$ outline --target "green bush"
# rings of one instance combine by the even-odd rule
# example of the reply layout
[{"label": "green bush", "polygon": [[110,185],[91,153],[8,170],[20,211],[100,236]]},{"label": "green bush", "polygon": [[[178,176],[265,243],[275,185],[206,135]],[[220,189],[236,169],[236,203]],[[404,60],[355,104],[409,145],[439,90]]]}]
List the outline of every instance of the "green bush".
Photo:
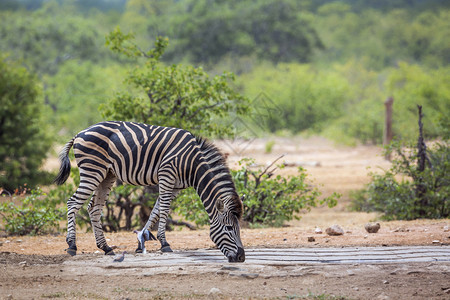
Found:
[{"label": "green bush", "polygon": [[[450,149],[447,142],[438,143],[431,149],[427,151],[429,160],[428,167],[423,171],[419,170],[417,162],[417,150],[403,147],[397,143],[393,144],[387,149],[388,153],[395,153],[396,157],[393,161],[390,169],[382,174],[370,173],[372,180],[364,189],[354,192],[351,207],[352,210],[361,211],[371,211],[380,212],[383,214],[382,218],[386,220],[410,220],[420,218],[446,218],[450,217],[450,205],[449,201],[450,189]],[[400,181],[396,178],[403,177]]]},{"label": "green bush", "polygon": [[30,234],[34,235],[48,233],[59,232],[59,223],[65,216],[65,208],[60,206],[57,201],[49,201],[45,194],[39,189],[39,188],[35,190],[31,190],[31,194],[24,198],[20,205],[15,205],[12,201],[4,203],[0,205],[0,216],[2,217],[5,231],[11,235],[26,235]]},{"label": "green bush", "polygon": [[[283,166],[274,167],[270,166],[264,169],[260,168],[253,168],[254,160],[250,159],[244,159],[239,162],[241,169],[235,171],[231,171],[237,190],[243,197],[243,203],[244,207],[243,216],[243,221],[251,226],[282,226],[284,222],[299,218],[297,214],[302,210],[310,210],[310,208],[325,203],[330,207],[336,206],[338,195],[334,193],[332,196],[319,200],[320,192],[315,188],[307,184],[306,180],[307,174],[303,168],[298,168],[298,174],[294,176],[283,177],[280,175],[274,175],[274,171],[278,168],[282,168]],[[193,189],[189,189],[182,193],[175,202],[174,206],[175,212],[185,217],[188,221],[192,221],[199,225],[203,225],[207,224],[209,220],[205,210],[200,200]]]},{"label": "green bush", "polygon": [[25,68],[5,57],[0,52],[0,188],[4,188],[10,192],[26,184],[32,189],[36,184],[48,181],[48,175],[39,169],[50,147],[49,136],[45,133],[47,128],[42,119],[44,115],[43,100],[40,96],[41,91],[36,77]]}]

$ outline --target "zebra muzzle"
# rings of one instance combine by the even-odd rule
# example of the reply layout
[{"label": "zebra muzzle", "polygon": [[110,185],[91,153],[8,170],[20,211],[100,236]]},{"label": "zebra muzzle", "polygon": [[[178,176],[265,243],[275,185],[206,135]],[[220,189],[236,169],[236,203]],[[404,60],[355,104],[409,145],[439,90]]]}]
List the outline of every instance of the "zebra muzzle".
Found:
[{"label": "zebra muzzle", "polygon": [[244,262],[245,260],[245,252],[243,248],[239,247],[238,246],[238,250],[236,254],[237,255],[232,255],[228,256],[228,261],[231,262]]}]

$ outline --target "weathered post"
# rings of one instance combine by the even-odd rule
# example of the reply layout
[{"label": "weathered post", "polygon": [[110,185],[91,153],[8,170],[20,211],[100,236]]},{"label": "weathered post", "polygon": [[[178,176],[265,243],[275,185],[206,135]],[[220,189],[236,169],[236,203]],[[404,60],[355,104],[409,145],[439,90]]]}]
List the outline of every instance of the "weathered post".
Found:
[{"label": "weathered post", "polygon": [[426,166],[427,157],[426,150],[427,152],[426,146],[423,135],[423,125],[422,120],[423,116],[422,111],[422,106],[417,104],[418,110],[418,115],[419,135],[417,147],[418,151],[417,169],[417,173],[416,178],[413,178],[416,184],[415,194],[417,198],[420,202],[420,206],[419,210],[420,216],[425,216],[425,208],[428,204],[428,200],[426,196],[427,188],[424,182],[424,173]]},{"label": "weathered post", "polygon": [[[388,97],[384,103],[385,105],[385,124],[384,128],[383,145],[387,145],[391,142],[393,138],[392,121],[392,113],[393,109],[392,108],[394,100],[392,97]],[[390,161],[390,158],[391,160],[390,154],[385,154],[385,159]]]}]

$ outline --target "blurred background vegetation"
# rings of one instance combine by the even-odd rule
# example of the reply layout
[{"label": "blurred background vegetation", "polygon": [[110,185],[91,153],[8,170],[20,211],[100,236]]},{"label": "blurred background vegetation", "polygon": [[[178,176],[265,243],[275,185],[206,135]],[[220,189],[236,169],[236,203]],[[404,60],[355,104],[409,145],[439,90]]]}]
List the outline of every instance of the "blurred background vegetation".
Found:
[{"label": "blurred background vegetation", "polygon": [[169,45],[162,59],[167,64],[181,64],[201,66],[212,76],[229,70],[237,75],[236,89],[252,100],[263,91],[280,110],[281,116],[270,116],[272,126],[268,130],[274,132],[286,130],[297,133],[307,130],[332,136],[342,135],[350,142],[380,143],[382,138],[383,102],[389,95],[395,98],[395,132],[397,136],[410,138],[416,135],[407,122],[415,115],[415,103],[426,105],[425,128],[428,137],[439,137],[439,121],[450,112],[450,20],[450,2],[441,0],[419,0],[363,1],[359,0],[325,1],[264,0],[256,1],[218,1],[207,0],[193,1],[101,0],[95,1],[77,0],[5,0],[0,3],[0,48],[2,60],[15,61],[37,77],[36,83],[42,90],[41,97],[47,108],[44,119],[52,135],[63,141],[85,127],[103,119],[97,107],[113,97],[114,93],[127,88],[123,81],[133,62],[110,51],[105,45],[105,36],[119,25],[123,32],[134,32],[136,44],[143,49],[150,49],[158,36],[169,37]]},{"label": "blurred background vegetation", "polygon": [[[416,140],[416,103],[425,106],[424,133],[428,139],[448,137],[450,105],[450,2],[445,0],[382,0],[374,1],[352,0],[257,0],[96,0],[1,0],[0,8],[0,187],[11,189],[25,183],[32,185],[46,177],[33,170],[40,165],[51,145],[61,144],[76,133],[92,124],[114,115],[107,107],[121,95],[134,93],[136,88],[128,84],[137,60],[111,51],[105,44],[105,37],[119,27],[124,33],[133,32],[135,44],[145,51],[151,49],[159,36],[167,37],[169,43],[161,60],[166,67],[178,65],[192,66],[213,76],[230,70],[237,76],[231,87],[256,107],[261,94],[268,99],[264,104],[272,106],[274,114],[264,115],[266,128],[258,127],[251,116],[245,122],[259,134],[309,133],[322,135],[349,144],[362,143],[381,144],[384,119],[384,102],[388,96],[394,98],[394,133],[397,139]],[[14,169],[14,180],[9,176]],[[235,115],[229,114],[229,123]]]}]

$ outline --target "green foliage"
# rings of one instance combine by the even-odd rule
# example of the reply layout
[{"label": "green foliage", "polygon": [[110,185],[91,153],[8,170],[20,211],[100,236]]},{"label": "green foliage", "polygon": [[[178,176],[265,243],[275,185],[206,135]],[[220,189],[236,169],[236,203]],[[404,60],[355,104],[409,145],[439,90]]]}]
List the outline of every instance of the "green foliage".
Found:
[{"label": "green foliage", "polygon": [[[435,138],[445,136],[450,110],[450,91],[448,83],[450,79],[450,67],[442,67],[435,70],[400,62],[398,68],[388,69],[381,73],[368,69],[360,62],[350,61],[345,64],[336,64],[331,68],[323,69],[308,65],[288,64],[266,65],[255,68],[252,72],[241,76],[239,81],[243,87],[246,94],[254,97],[262,93],[270,99],[270,113],[256,115],[257,123],[264,119],[270,132],[287,129],[294,133],[307,130],[311,132],[319,133],[341,142],[355,143],[356,142],[378,144],[382,142],[385,114],[384,102],[388,96],[394,97],[393,112],[393,128],[395,136],[400,139],[411,140],[415,138],[415,131],[410,120],[414,118],[416,104],[421,104],[427,107],[427,112],[424,118],[425,132],[428,137]],[[253,103],[257,110],[262,107],[256,98]],[[254,117],[245,120],[249,123],[254,122]]]},{"label": "green foliage", "polygon": [[[337,194],[319,200],[320,193],[317,188],[311,187],[307,182],[307,172],[299,166],[297,175],[285,177],[273,174],[277,167],[270,170],[270,166],[264,169],[260,168],[254,169],[250,168],[254,163],[253,159],[240,160],[241,169],[233,172],[236,187],[244,196],[244,204],[243,221],[252,224],[259,224],[273,226],[281,226],[284,222],[294,219],[299,219],[298,213],[302,210],[309,210],[319,204],[321,205],[326,203],[330,208],[337,204]],[[284,168],[281,164],[278,168]]]},{"label": "green foliage", "polygon": [[440,121],[445,120],[450,114],[450,67],[442,68],[431,70],[415,65],[410,65],[402,62],[397,69],[393,70],[387,80],[386,84],[389,94],[393,96],[394,100],[394,104],[393,108],[394,112],[394,121],[393,128],[397,139],[410,140],[414,139],[417,134],[415,126],[410,126],[411,120],[415,119],[416,109],[417,104],[423,105],[427,109],[423,119],[424,127],[424,134],[429,138],[435,138],[445,136],[444,128],[440,127]]},{"label": "green foliage", "polygon": [[65,215],[65,210],[58,205],[59,203],[55,201],[49,201],[45,194],[39,189],[31,190],[31,194],[25,197],[20,205],[16,205],[13,201],[5,202],[0,205],[0,214],[2,217],[6,232],[11,235],[26,235],[30,234],[34,235],[57,232],[59,231],[59,223]]},{"label": "green foliage", "polygon": [[329,120],[339,118],[343,113],[343,108],[349,94],[349,86],[344,77],[337,72],[319,70],[310,65],[286,64],[280,64],[276,66],[268,65],[259,67],[254,69],[251,73],[241,76],[240,81],[244,85],[245,93],[254,97],[258,95],[263,91],[271,101],[273,113],[269,113],[261,117],[266,118],[266,122],[271,132],[276,132],[277,130],[288,129],[294,133],[297,133],[308,129],[320,132],[326,125]]},{"label": "green foliage", "polygon": [[259,58],[275,62],[299,61],[303,62],[310,61],[315,50],[323,47],[315,29],[311,26],[312,20],[310,15],[302,11],[302,4],[295,0],[261,1],[203,1],[192,1],[189,6],[185,6],[186,10],[179,12],[183,16],[175,20],[171,27],[177,47],[172,55],[181,56],[188,56],[190,60],[196,63],[202,62],[207,63],[216,62],[227,56],[245,56],[254,55]]},{"label": "green foliage", "polygon": [[[353,194],[352,209],[358,211],[375,211],[383,214],[382,218],[388,220],[410,220],[420,218],[450,218],[450,205],[448,196],[450,195],[450,146],[446,143],[438,143],[432,148],[427,151],[430,166],[423,171],[420,171],[417,165],[417,150],[413,148],[405,148],[397,143],[393,143],[387,150],[388,153],[395,153],[396,157],[392,162],[392,167],[382,174],[370,173],[372,179],[365,189],[357,191]],[[422,194],[417,193],[419,186],[426,191]]]},{"label": "green foliage", "polygon": [[167,66],[161,63],[160,59],[169,43],[167,38],[158,37],[155,42],[154,48],[146,52],[142,51],[133,41],[133,34],[124,34],[117,28],[107,38],[107,43],[112,50],[126,55],[131,58],[145,58],[145,64],[136,66],[125,79],[127,83],[138,91],[132,93],[127,91],[119,92],[109,103],[102,107],[103,115],[108,118],[135,121],[164,126],[182,128],[192,131],[198,134],[209,136],[214,135],[233,135],[233,126],[218,125],[217,118],[226,117],[232,112],[241,115],[248,111],[248,100],[234,91],[229,82],[235,79],[233,74],[227,73],[211,78],[202,69],[189,66],[175,65]]},{"label": "green foliage", "polygon": [[102,56],[107,55],[106,51],[100,51],[99,45],[103,42],[103,38],[96,29],[98,27],[93,24],[93,20],[88,20],[77,14],[75,8],[69,4],[59,5],[55,2],[47,2],[42,8],[30,13],[25,17],[23,11],[12,13],[8,11],[0,12],[0,38],[2,42],[0,45],[0,51],[9,52],[15,59],[23,60],[32,71],[40,75],[47,74],[55,74],[62,63],[68,60],[83,60],[98,61]]},{"label": "green foliage", "polygon": [[174,212],[188,221],[193,222],[198,226],[201,226],[209,224],[209,218],[207,213],[201,200],[196,192],[194,188],[189,188],[180,192],[180,194],[172,202],[172,208]]},{"label": "green foliage", "polygon": [[[289,130],[295,133],[306,130],[325,133],[341,141],[372,143],[381,142],[383,100],[392,95],[396,101],[394,127],[398,137],[409,138],[408,109],[419,99],[424,106],[429,100],[440,114],[430,111],[424,120],[429,135],[442,136],[447,127],[438,122],[450,113],[443,103],[448,103],[448,71],[450,47],[448,19],[450,14],[448,3],[438,0],[422,1],[418,0],[370,1],[343,0],[309,1],[279,0],[210,1],[176,0],[158,1],[131,0],[97,1],[37,1],[23,0],[2,2],[0,6],[0,51],[7,53],[37,75],[42,84],[45,105],[51,109],[46,115],[51,130],[66,138],[84,127],[103,119],[96,106],[113,97],[113,91],[122,91],[115,96],[118,109],[123,108],[122,102],[137,101],[135,110],[124,111],[128,116],[151,108],[147,93],[137,78],[145,75],[149,67],[141,63],[140,73],[136,70],[129,73],[129,91],[123,91],[121,81],[134,58],[114,55],[104,47],[104,36],[116,26],[132,31],[135,41],[125,34],[123,43],[109,44],[120,52],[132,44],[148,49],[159,35],[170,36],[171,48],[162,45],[154,48],[166,52],[161,58],[153,57],[157,63],[154,71],[174,75],[171,85],[176,85],[186,72],[190,73],[195,68],[178,65],[172,70],[161,63],[196,63],[204,65],[210,74],[221,74],[224,69],[243,76],[240,82],[245,95],[252,98],[264,91],[283,112],[270,117],[268,131]],[[132,54],[148,62],[140,49],[131,46]],[[215,123],[231,124],[234,116],[223,121],[211,115]],[[168,83],[161,82],[158,88],[167,88]],[[289,69],[277,63],[289,62]],[[230,84],[230,75],[221,80]],[[195,87],[188,95],[197,96]],[[204,75],[194,75],[195,82]],[[104,107],[104,115],[111,116]],[[425,87],[420,92],[415,86]],[[241,101],[230,98],[231,103]]]},{"label": "green foliage", "polygon": [[443,66],[450,64],[450,42],[444,37],[450,35],[450,30],[447,25],[450,12],[447,7],[439,10],[424,10],[418,13],[405,7],[391,10],[387,12],[382,10],[368,9],[361,11],[355,11],[351,5],[336,1],[325,4],[318,9],[314,26],[317,30],[321,39],[325,45],[325,50],[318,54],[317,59],[323,63],[327,62],[343,62],[353,59],[364,61],[369,68],[380,70],[386,67],[394,66],[400,61],[406,61],[410,63],[418,63],[433,67]]},{"label": "green foliage", "polygon": [[273,140],[269,140],[271,141],[267,141],[265,145],[265,153],[269,153],[268,154],[272,152],[273,146],[275,145],[275,141]]},{"label": "green foliage", "polygon": [[12,191],[26,183],[31,189],[38,183],[48,181],[48,176],[43,172],[38,170],[49,148],[49,138],[45,133],[46,127],[42,120],[43,114],[41,92],[35,77],[26,70],[4,56],[0,55],[0,167],[0,186],[7,190]]},{"label": "green foliage", "polygon": [[[306,179],[307,175],[305,170],[301,168],[298,169],[298,175],[285,177],[278,175],[274,176],[275,167],[270,170],[272,165],[265,169],[259,168],[255,170],[252,166],[255,160],[249,159],[244,159],[240,161],[241,169],[235,171],[231,171],[236,188],[243,195],[243,202],[244,208],[242,220],[252,226],[282,226],[284,222],[294,219],[299,219],[297,213],[325,203],[330,207],[335,206],[340,195],[334,194],[329,197],[319,199],[320,193],[317,189],[308,185]],[[209,220],[207,215],[200,200],[193,189],[184,191],[175,201],[174,206],[174,211],[188,220],[194,222],[198,225],[203,225],[208,224]]]},{"label": "green foliage", "polygon": [[71,136],[76,132],[78,132],[102,120],[98,107],[112,97],[114,90],[121,87],[123,68],[116,64],[102,67],[89,61],[79,62],[73,60],[69,60],[60,66],[55,76],[43,76],[46,83],[46,88],[44,92],[48,104],[51,108],[53,113],[48,115],[49,122],[53,128],[58,129],[58,133],[62,135],[61,142],[67,141],[67,135]]}]

